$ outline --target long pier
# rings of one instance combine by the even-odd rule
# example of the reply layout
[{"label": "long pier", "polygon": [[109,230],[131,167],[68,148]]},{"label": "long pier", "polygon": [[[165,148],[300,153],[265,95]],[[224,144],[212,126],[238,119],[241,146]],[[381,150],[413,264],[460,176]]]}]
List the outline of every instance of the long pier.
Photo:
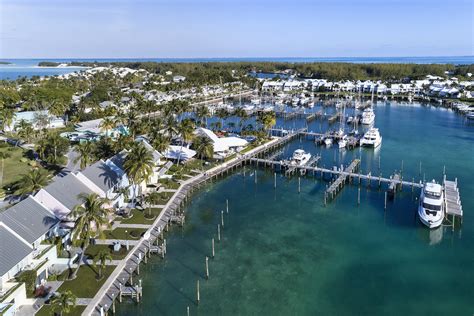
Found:
[{"label": "long pier", "polygon": [[244,154],[240,154],[236,157],[192,178],[184,181],[167,203],[158,217],[153,223],[150,229],[144,235],[125,258],[120,262],[81,315],[95,315],[99,316],[104,315],[110,310],[114,313],[116,302],[121,301],[123,296],[129,296],[134,297],[138,302],[141,298],[142,290],[140,282],[135,275],[140,275],[140,263],[146,263],[151,254],[154,253],[160,254],[163,258],[166,254],[166,240],[162,235],[173,221],[181,221],[183,208],[187,199],[194,191],[207,182],[245,164],[254,157],[261,155],[266,155],[270,152],[292,140],[306,129],[302,129],[288,132],[285,136],[274,139],[268,143],[255,148]]},{"label": "long pier", "polygon": [[455,217],[460,217],[462,224],[463,212],[459,191],[457,184],[457,179],[454,181],[450,181],[446,180],[446,175],[444,178],[443,185],[445,196],[445,208],[447,216],[452,215],[452,228],[454,231],[455,221]]}]

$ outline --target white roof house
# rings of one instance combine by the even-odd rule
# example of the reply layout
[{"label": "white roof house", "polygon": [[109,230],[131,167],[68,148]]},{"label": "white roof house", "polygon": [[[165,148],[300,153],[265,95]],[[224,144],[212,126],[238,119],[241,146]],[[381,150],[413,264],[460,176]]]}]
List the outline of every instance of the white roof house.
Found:
[{"label": "white roof house", "polygon": [[172,145],[165,151],[164,156],[168,159],[186,161],[192,158],[196,155],[196,151],[190,149],[183,146],[184,147]]},{"label": "white roof house", "polygon": [[49,128],[55,128],[64,127],[65,123],[63,118],[52,115],[46,110],[41,111],[30,111],[16,112],[14,118],[13,116],[12,122],[9,126],[5,126],[5,131],[13,131],[21,121],[24,121],[31,124],[34,129]]},{"label": "white roof house", "polygon": [[237,150],[248,145],[248,142],[244,139],[237,137],[231,136],[233,137],[223,137],[219,138],[215,133],[208,129],[204,128],[199,128],[195,130],[195,134],[200,136],[207,137],[212,141],[214,149],[214,153],[220,155],[227,155],[228,152],[232,150]]}]

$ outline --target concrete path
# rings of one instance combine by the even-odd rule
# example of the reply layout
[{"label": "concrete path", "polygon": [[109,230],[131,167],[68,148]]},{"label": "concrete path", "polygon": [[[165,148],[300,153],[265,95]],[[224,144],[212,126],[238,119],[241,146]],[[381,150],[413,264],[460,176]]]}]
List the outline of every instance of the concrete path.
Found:
[{"label": "concrete path", "polygon": [[[107,266],[115,266],[119,264],[123,260],[110,260],[112,261],[107,260],[106,263]],[[86,262],[87,265],[93,266],[93,259],[87,259]],[[86,305],[88,304],[83,304]]]},{"label": "concrete path", "polygon": [[133,224],[123,223],[119,223],[118,222],[117,227],[122,228],[138,228],[147,229],[151,227],[153,225],[151,224]]},{"label": "concrete path", "polygon": [[118,242],[119,242],[123,245],[126,245],[127,241],[128,241],[129,246],[133,246],[138,244],[139,242],[139,240],[127,240],[111,239],[99,240],[101,239],[97,240],[96,239],[96,244],[103,245],[113,245],[113,243]]},{"label": "concrete path", "polygon": [[80,305],[85,306],[89,304],[92,300],[92,298],[77,298],[76,303],[76,305]]}]

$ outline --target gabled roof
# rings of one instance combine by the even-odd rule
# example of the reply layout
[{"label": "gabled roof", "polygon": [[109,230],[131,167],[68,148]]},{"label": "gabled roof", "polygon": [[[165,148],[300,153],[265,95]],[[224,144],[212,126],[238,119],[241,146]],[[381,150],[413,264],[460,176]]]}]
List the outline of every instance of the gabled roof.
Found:
[{"label": "gabled roof", "polygon": [[77,205],[82,203],[78,195],[82,193],[89,194],[94,192],[72,174],[68,174],[68,175],[62,178],[58,178],[53,182],[43,189],[45,190],[58,201],[70,210],[71,210]]},{"label": "gabled roof", "polygon": [[31,253],[33,249],[14,235],[13,233],[3,226],[0,221],[0,272],[0,276],[4,275],[27,256]]},{"label": "gabled roof", "polygon": [[30,195],[28,198],[9,208],[0,214],[0,222],[2,222],[29,243],[32,243],[48,232],[48,230],[58,222],[58,219],[49,211],[38,202]]},{"label": "gabled roof", "polygon": [[119,183],[120,179],[116,172],[111,169],[104,161],[101,160],[81,171],[83,175],[105,192],[108,192],[112,188],[118,183]]}]

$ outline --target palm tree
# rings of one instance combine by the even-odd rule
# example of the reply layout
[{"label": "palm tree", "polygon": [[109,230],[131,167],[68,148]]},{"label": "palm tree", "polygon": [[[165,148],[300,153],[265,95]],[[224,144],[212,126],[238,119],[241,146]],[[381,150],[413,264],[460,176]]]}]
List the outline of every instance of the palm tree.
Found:
[{"label": "palm tree", "polygon": [[93,158],[94,151],[93,144],[89,142],[84,142],[86,143],[80,143],[75,146],[75,150],[78,154],[78,155],[74,162],[76,163],[80,161],[80,168],[83,169],[89,165],[93,162],[94,162],[94,156]]},{"label": "palm tree", "polygon": [[16,116],[15,112],[12,108],[6,107],[5,107],[0,110],[0,118],[2,130],[5,131],[5,128],[11,126],[13,122],[14,117]]},{"label": "palm tree", "polygon": [[56,314],[61,316],[62,314],[63,313],[68,314],[71,310],[73,308],[76,306],[76,302],[77,298],[71,291],[72,290],[66,290],[65,292],[61,293],[60,294],[53,297],[51,301],[52,311]]},{"label": "palm tree", "polygon": [[157,133],[152,139],[152,144],[155,149],[160,153],[162,154],[163,153],[167,150],[170,145],[171,142],[170,137],[167,136],[162,134],[163,133]]},{"label": "palm tree", "polygon": [[82,203],[74,207],[72,213],[73,218],[75,218],[75,224],[72,233],[72,244],[81,247],[81,253],[77,267],[71,276],[71,279],[75,278],[82,262],[84,257],[85,249],[89,246],[91,238],[97,237],[104,238],[103,227],[105,224],[108,228],[110,225],[107,217],[108,213],[104,206],[106,199],[102,198],[96,193],[87,194],[81,193],[79,197]]},{"label": "palm tree", "polygon": [[179,164],[181,156],[181,152],[184,144],[185,142],[187,143],[192,141],[194,134],[194,129],[195,127],[193,122],[189,119],[185,119],[180,122],[180,123],[178,127],[178,130],[181,137],[181,142],[180,153],[178,156],[178,160],[177,162],[179,166]]},{"label": "palm tree", "polygon": [[3,181],[4,165],[4,160],[10,157],[11,156],[10,153],[1,151],[0,152],[1,165],[0,180],[0,189],[3,185]]},{"label": "palm tree", "polygon": [[49,174],[41,169],[34,168],[28,173],[23,175],[21,179],[17,183],[17,188],[15,194],[22,196],[28,195],[38,191],[45,186],[50,182],[50,178]]},{"label": "palm tree", "polygon": [[144,202],[148,205],[148,217],[151,218],[151,205],[153,205],[157,204],[160,200],[160,194],[157,192],[155,191],[145,196]]},{"label": "palm tree", "polygon": [[96,268],[98,263],[98,279],[101,279],[103,270],[105,270],[107,261],[111,262],[113,259],[108,249],[102,249],[94,256],[93,263],[94,268]]},{"label": "palm tree", "polygon": [[239,117],[239,125],[241,131],[243,127],[243,123],[249,118],[249,116],[246,111],[242,108],[237,108],[234,113],[235,116]]},{"label": "palm tree", "polygon": [[134,185],[134,194],[133,198],[135,203],[137,186],[144,181],[148,181],[151,176],[153,172],[154,163],[152,153],[141,143],[139,143],[134,145],[130,152],[127,155],[124,162],[124,169],[129,178]]},{"label": "palm tree", "polygon": [[193,143],[195,149],[198,155],[201,159],[203,158],[208,159],[212,158],[214,154],[214,147],[212,141],[207,137],[200,136],[195,139]]},{"label": "palm tree", "polygon": [[197,108],[195,113],[199,121],[200,126],[207,126],[207,119],[210,115],[210,112],[207,106],[203,105],[202,105],[198,107]]},{"label": "palm tree", "polygon": [[28,144],[29,143],[31,135],[34,133],[34,128],[33,130],[32,124],[22,119],[19,123],[17,127],[18,132],[17,132],[19,137],[27,140]]},{"label": "palm tree", "polygon": [[108,135],[109,130],[113,129],[115,126],[115,120],[109,117],[105,117],[100,124],[100,128],[104,130],[105,130],[105,135],[106,137],[110,136]]},{"label": "palm tree", "polygon": [[229,117],[230,114],[227,109],[223,108],[219,108],[216,112],[216,116],[220,119],[221,119],[221,126],[225,125],[224,124],[224,120]]}]

